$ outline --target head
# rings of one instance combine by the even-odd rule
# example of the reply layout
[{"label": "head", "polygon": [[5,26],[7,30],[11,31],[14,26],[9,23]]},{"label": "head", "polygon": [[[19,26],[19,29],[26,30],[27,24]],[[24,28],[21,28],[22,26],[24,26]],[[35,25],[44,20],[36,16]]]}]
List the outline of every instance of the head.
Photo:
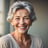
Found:
[{"label": "head", "polygon": [[25,33],[27,32],[32,23],[33,22],[34,22],[36,18],[33,7],[31,4],[31,3],[23,1],[18,1],[16,2],[10,7],[7,19],[14,27],[16,31],[17,29],[18,32]]}]

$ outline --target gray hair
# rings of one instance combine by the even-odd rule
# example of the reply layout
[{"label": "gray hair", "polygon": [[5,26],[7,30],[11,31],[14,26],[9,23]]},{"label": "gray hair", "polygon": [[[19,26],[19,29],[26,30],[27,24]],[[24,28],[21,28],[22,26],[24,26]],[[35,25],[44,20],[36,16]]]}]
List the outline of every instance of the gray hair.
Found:
[{"label": "gray hair", "polygon": [[32,22],[36,20],[36,15],[35,17],[34,9],[31,3],[24,1],[16,1],[10,8],[8,13],[7,22],[8,20],[10,23],[11,19],[12,21],[13,15],[18,9],[27,9],[28,10],[30,14],[30,18],[32,21]]}]

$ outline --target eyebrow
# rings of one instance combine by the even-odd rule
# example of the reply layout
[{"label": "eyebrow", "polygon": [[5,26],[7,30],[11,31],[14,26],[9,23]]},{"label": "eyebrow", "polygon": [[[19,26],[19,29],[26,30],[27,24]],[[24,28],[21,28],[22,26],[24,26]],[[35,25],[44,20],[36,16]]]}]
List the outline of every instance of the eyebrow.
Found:
[{"label": "eyebrow", "polygon": [[[16,18],[19,18],[21,16],[16,16]],[[29,16],[24,16],[25,19],[26,17],[29,18]]]},{"label": "eyebrow", "polygon": [[[25,17],[29,17],[28,14],[27,16],[23,16]],[[17,17],[21,17],[19,16],[14,16]]]}]

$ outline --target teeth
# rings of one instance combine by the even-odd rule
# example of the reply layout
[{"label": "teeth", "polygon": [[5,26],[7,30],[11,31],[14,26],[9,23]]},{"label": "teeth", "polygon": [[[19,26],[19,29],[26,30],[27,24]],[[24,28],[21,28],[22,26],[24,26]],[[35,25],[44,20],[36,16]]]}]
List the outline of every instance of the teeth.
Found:
[{"label": "teeth", "polygon": [[19,27],[22,28],[26,28],[24,27]]}]

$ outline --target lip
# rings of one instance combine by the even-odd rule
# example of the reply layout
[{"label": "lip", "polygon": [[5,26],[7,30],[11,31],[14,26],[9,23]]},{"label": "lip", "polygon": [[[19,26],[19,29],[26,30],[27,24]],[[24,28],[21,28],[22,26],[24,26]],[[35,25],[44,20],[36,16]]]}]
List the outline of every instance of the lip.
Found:
[{"label": "lip", "polygon": [[22,27],[23,28],[28,26],[25,26],[21,25],[23,26],[19,26],[17,27]]},{"label": "lip", "polygon": [[26,28],[20,28],[20,30],[24,30],[25,32]]},{"label": "lip", "polygon": [[18,27],[22,30],[26,30],[27,26],[20,26]]},{"label": "lip", "polygon": [[26,28],[26,26],[22,27],[24,26],[19,26],[19,28]]}]

